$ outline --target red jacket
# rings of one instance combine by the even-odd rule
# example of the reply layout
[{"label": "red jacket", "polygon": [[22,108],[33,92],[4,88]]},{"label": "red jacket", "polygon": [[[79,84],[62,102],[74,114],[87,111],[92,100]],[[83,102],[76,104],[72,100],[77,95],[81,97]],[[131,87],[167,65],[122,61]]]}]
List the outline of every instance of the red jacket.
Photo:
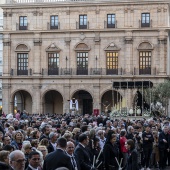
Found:
[{"label": "red jacket", "polygon": [[121,152],[123,152],[127,153],[128,151],[125,146],[125,142],[127,141],[126,137],[120,137],[120,148]]}]

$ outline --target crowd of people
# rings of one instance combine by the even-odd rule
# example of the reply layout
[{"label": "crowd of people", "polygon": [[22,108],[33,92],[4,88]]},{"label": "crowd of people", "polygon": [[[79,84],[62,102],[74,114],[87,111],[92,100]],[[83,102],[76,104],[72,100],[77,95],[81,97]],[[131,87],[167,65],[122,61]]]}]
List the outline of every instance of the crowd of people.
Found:
[{"label": "crowd of people", "polygon": [[48,114],[43,115],[22,113],[18,110],[17,114],[6,115],[2,115],[0,119],[0,169],[5,170],[85,170],[149,170],[152,168],[164,169],[170,165],[170,119],[167,117],[156,117],[147,119],[135,117],[135,119],[121,118],[111,118],[105,115],[83,115],[65,114],[61,115],[57,114],[52,115]]}]

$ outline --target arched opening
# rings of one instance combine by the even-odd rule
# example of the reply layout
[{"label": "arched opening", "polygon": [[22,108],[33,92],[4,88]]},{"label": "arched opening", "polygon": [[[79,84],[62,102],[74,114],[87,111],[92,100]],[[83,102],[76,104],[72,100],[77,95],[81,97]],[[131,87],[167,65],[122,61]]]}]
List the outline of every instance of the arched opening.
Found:
[{"label": "arched opening", "polygon": [[53,113],[59,114],[63,114],[63,98],[61,94],[58,91],[52,90],[48,91],[44,96],[44,113],[55,114]]},{"label": "arched opening", "polygon": [[85,114],[92,114],[93,110],[93,101],[92,97],[90,93],[84,90],[79,90],[81,91],[78,91],[74,94],[72,98],[75,98],[78,102],[78,109],[79,113],[84,115]]},{"label": "arched opening", "polygon": [[123,108],[124,107],[123,103],[123,99],[121,95],[118,91],[112,90],[110,90],[106,92],[102,95],[101,102],[101,111],[105,113],[109,113],[114,109],[119,110],[117,111],[121,111]]},{"label": "arched opening", "polygon": [[21,112],[25,110],[27,111],[25,112],[32,113],[32,98],[30,94],[26,91],[22,90],[19,90],[21,91],[17,91],[14,95],[13,100],[13,109],[12,109],[14,112],[15,114],[17,111],[18,110],[22,111]]}]

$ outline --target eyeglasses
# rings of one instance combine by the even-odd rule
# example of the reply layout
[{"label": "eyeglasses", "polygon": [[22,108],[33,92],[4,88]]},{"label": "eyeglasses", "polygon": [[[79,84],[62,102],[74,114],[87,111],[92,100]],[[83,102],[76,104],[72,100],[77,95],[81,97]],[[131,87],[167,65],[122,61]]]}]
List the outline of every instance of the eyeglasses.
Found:
[{"label": "eyeglasses", "polygon": [[17,160],[12,160],[18,163],[26,162],[26,159],[21,159]]}]

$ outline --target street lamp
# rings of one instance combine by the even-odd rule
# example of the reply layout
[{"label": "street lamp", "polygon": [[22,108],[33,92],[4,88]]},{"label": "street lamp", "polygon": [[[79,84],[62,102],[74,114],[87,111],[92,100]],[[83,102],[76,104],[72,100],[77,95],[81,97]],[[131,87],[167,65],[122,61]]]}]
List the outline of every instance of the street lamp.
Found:
[{"label": "street lamp", "polygon": [[65,61],[66,59],[66,72],[67,70],[67,63],[68,59],[66,55]]},{"label": "street lamp", "polygon": [[96,55],[95,59],[96,63],[96,72],[97,70],[97,61],[98,59]]}]

